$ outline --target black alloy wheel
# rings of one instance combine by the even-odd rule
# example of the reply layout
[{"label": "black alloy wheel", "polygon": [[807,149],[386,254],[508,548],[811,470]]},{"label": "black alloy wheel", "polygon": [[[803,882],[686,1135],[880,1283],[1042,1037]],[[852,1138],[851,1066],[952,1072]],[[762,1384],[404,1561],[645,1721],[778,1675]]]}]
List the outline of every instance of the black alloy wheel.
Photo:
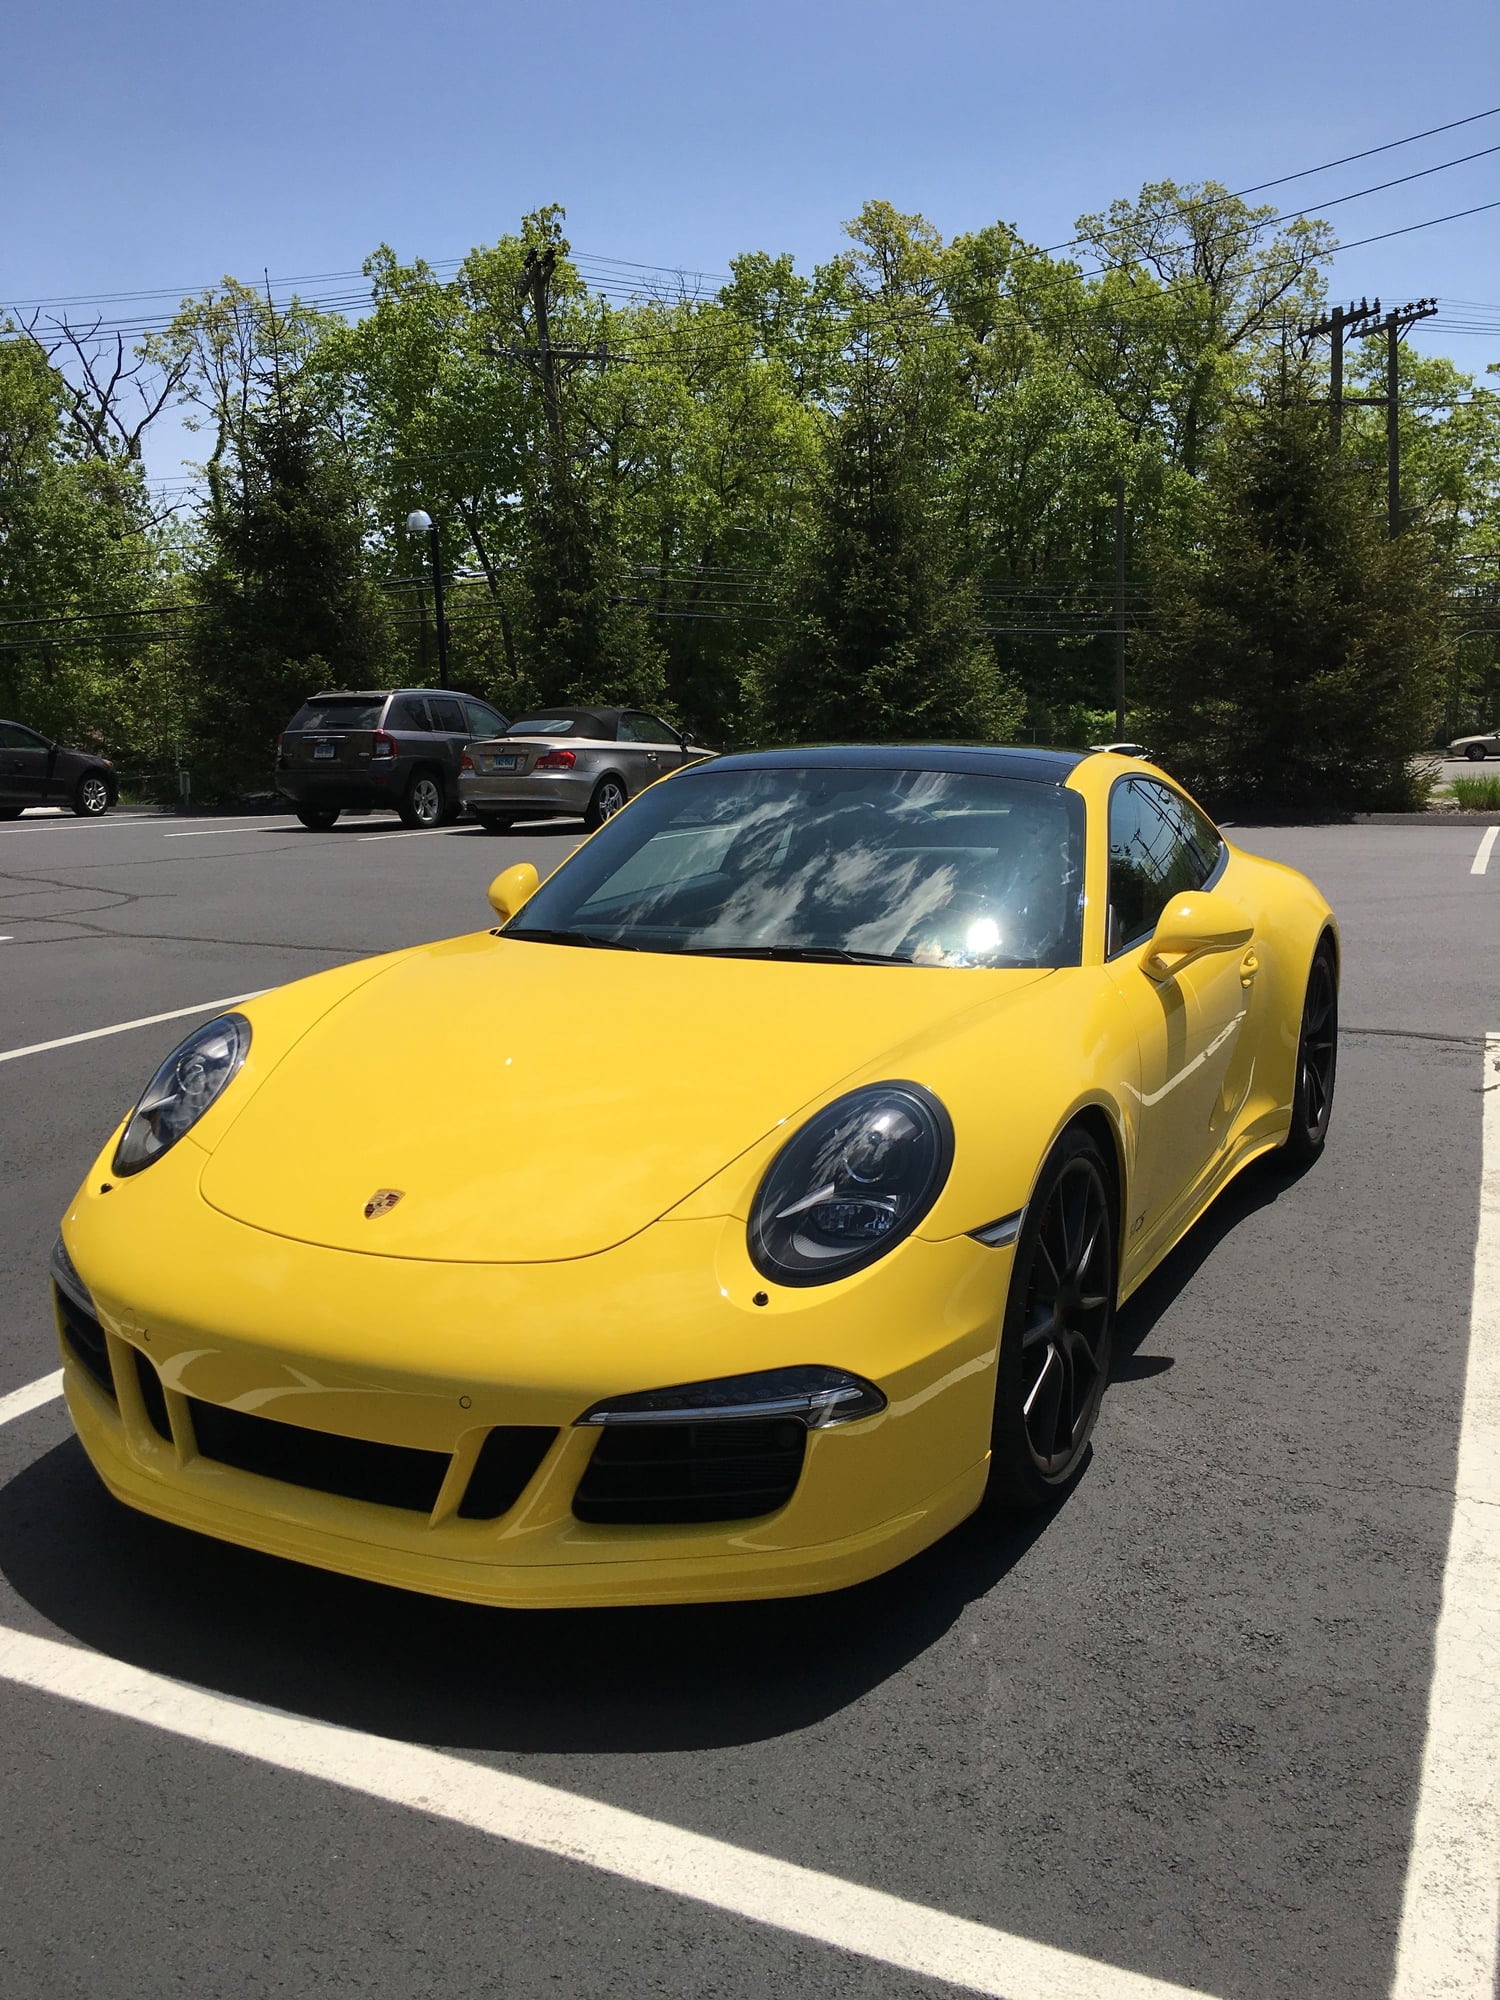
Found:
[{"label": "black alloy wheel", "polygon": [[78,817],[101,817],[108,811],[110,802],[108,782],[98,772],[86,772],[79,780],[74,792],[72,809]]},{"label": "black alloy wheel", "polygon": [[339,817],[340,808],[314,807],[301,807],[296,809],[296,817],[305,828],[315,831],[327,831],[332,829]]},{"label": "black alloy wheel", "polygon": [[1466,747],[1466,756],[1471,761],[1484,761],[1487,755],[1485,745],[1476,743]]},{"label": "black alloy wheel", "polygon": [[1112,1173],[1091,1134],[1077,1126],[1063,1135],[1040,1177],[1018,1238],[1002,1335],[993,1426],[989,1493],[1003,1504],[1032,1511],[1061,1497],[1081,1469],[1109,1376],[1115,1308],[1118,1221]]},{"label": "black alloy wheel", "polygon": [[401,821],[406,827],[430,829],[442,824],[446,814],[446,802],[441,779],[430,770],[420,770],[413,774],[399,810]]},{"label": "black alloy wheel", "polygon": [[1291,1163],[1306,1163],[1316,1159],[1323,1149],[1330,1123],[1336,1076],[1338,1032],[1338,986],[1332,950],[1325,938],[1315,954],[1306,989],[1298,1044],[1291,1124],[1280,1154]]},{"label": "black alloy wheel", "polygon": [[594,831],[623,808],[629,799],[623,781],[611,774],[602,778],[596,786],[585,814],[585,825],[588,831]]}]

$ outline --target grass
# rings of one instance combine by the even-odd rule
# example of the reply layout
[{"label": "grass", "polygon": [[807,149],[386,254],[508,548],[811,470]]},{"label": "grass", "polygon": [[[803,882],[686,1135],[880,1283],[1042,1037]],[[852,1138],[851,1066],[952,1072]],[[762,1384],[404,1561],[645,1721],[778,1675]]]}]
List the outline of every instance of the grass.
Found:
[{"label": "grass", "polygon": [[1500,811],[1500,776],[1454,777],[1449,787],[1451,795],[1460,808],[1467,810]]}]

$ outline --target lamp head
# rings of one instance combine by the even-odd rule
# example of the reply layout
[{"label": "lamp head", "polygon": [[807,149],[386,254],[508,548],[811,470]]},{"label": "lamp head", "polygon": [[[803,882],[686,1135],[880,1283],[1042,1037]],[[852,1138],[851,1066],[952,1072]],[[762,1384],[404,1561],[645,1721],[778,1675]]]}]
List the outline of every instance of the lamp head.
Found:
[{"label": "lamp head", "polygon": [[415,509],[408,514],[406,524],[408,532],[415,534],[428,533],[431,529],[433,524],[429,515],[421,509]]}]

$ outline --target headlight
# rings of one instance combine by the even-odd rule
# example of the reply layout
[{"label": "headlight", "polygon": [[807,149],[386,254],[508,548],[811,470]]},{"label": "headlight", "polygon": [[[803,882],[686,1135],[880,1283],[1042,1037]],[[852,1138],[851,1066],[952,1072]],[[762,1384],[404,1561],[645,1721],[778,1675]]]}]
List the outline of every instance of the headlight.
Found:
[{"label": "headlight", "polygon": [[927,1214],[946,1180],[954,1151],[951,1122],[938,1098],[918,1084],[895,1082],[859,1088],[822,1109],[787,1144],[762,1181],[751,1210],[747,1246],[758,1271],[785,1285],[826,1283],[866,1267],[908,1235]]},{"label": "headlight", "polygon": [[886,1396],[874,1385],[851,1373],[825,1366],[805,1364],[686,1384],[605,1399],[576,1420],[579,1425],[602,1426],[781,1418],[800,1420],[807,1428],[823,1428],[877,1413],[886,1407]]},{"label": "headlight", "polygon": [[147,1085],[132,1114],[114,1155],[113,1172],[122,1177],[134,1174],[156,1160],[199,1121],[236,1074],[250,1048],[251,1030],[248,1020],[237,1014],[226,1014],[199,1027],[169,1055]]}]

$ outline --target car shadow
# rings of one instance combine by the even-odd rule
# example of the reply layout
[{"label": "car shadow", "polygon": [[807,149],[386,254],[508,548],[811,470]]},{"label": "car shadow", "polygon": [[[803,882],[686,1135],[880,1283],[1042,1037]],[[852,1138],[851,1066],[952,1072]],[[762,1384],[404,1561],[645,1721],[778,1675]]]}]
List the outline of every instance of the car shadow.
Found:
[{"label": "car shadow", "polygon": [[[997,1589],[1043,1538],[1061,1505],[1019,1520],[982,1510],[933,1548],[883,1577],[830,1595],[723,1605],[522,1612],[476,1607],[352,1580],[231,1546],[138,1515],[110,1499],[71,1437],[0,1488],[0,1569],[19,1596],[56,1629],[109,1656],[228,1695],[400,1739],[497,1752],[631,1752],[714,1748],[760,1741],[811,1726],[860,1699],[932,1647],[972,1603]],[[1121,1313],[1114,1381],[1143,1381],[1171,1366],[1170,1358],[1138,1353],[1157,1322],[1224,1236],[1283,1192],[1298,1175],[1259,1166],[1242,1176]]]}]

